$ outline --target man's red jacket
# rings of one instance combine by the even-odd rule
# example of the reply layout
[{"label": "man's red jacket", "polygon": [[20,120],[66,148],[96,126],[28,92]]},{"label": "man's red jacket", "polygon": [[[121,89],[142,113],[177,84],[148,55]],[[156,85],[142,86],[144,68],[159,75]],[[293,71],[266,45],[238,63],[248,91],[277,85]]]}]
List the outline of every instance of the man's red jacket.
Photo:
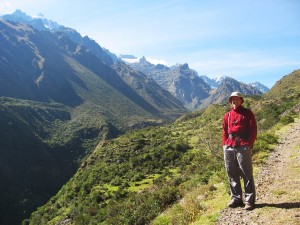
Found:
[{"label": "man's red jacket", "polygon": [[[257,135],[257,126],[255,117],[252,111],[243,107],[244,106],[240,106],[236,109],[232,109],[224,115],[223,124],[222,123],[223,128],[222,137],[222,144],[225,145],[234,147],[235,146],[242,146],[246,145],[252,148]],[[238,142],[238,136],[240,140]]]}]

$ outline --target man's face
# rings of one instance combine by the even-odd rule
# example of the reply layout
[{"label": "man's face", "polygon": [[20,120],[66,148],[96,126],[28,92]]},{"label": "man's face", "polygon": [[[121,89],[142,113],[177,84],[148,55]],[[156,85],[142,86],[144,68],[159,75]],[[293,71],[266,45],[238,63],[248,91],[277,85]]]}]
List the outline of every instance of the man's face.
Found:
[{"label": "man's face", "polygon": [[242,101],[240,97],[235,97],[237,96],[231,98],[231,104],[234,109],[235,109],[241,105],[242,103]]}]

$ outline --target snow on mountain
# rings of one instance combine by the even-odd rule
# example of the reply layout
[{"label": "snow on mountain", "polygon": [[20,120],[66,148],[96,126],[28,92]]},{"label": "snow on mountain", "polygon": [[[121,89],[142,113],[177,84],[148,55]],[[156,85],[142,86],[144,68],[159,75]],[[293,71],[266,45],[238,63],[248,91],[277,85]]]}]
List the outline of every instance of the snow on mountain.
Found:
[{"label": "snow on mountain", "polygon": [[57,29],[61,27],[58,23],[48,19],[44,17],[44,15],[40,13],[34,16],[27,15],[27,14],[18,9],[12,14],[3,15],[2,18],[2,19],[6,20],[10,20],[22,23],[26,23],[31,25],[41,30],[45,29],[54,30],[52,29]]},{"label": "snow on mountain", "polygon": [[215,80],[215,82],[220,83],[224,80],[227,76],[222,75],[222,76],[217,77],[212,80]]},{"label": "snow on mountain", "polygon": [[125,62],[128,63],[137,63],[141,60],[140,59],[139,57],[136,57],[132,55],[122,55],[122,53],[119,57],[119,59],[120,59]]},{"label": "snow on mountain", "polygon": [[269,91],[270,89],[264,85],[259,82],[253,82],[255,83],[250,83],[250,85],[257,88],[258,89],[263,93],[265,93]]},{"label": "snow on mountain", "polygon": [[140,58],[141,57],[137,57],[132,55],[124,55],[122,54],[118,57],[123,61],[129,63],[137,63],[141,60],[145,60],[150,63],[154,65],[158,65],[159,64],[163,65],[167,65],[166,61],[164,60],[160,60],[147,57],[144,57],[144,56]]},{"label": "snow on mountain", "polygon": [[[209,78],[209,77],[205,75],[201,75],[200,78],[204,80],[212,89],[214,89],[218,88],[221,83],[227,78],[229,77],[227,76],[221,76],[214,78]],[[253,82],[255,83],[250,83],[251,86],[256,88],[262,92],[263,93],[265,93],[269,91],[270,89],[264,85],[258,82]]]},{"label": "snow on mountain", "polygon": [[200,78],[204,80],[212,89],[216,89],[222,82],[227,76],[221,76],[214,78],[209,78],[209,77],[205,75],[201,75]]}]

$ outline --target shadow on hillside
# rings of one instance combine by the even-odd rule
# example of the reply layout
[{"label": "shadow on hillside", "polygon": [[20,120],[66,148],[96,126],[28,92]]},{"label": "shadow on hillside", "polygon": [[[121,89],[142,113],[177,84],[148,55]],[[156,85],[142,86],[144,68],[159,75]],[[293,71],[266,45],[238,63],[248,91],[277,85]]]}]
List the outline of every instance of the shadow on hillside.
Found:
[{"label": "shadow on hillside", "polygon": [[256,208],[271,207],[278,208],[291,209],[296,208],[300,208],[300,202],[293,202],[289,203],[283,203],[271,204],[267,203],[255,204]]}]

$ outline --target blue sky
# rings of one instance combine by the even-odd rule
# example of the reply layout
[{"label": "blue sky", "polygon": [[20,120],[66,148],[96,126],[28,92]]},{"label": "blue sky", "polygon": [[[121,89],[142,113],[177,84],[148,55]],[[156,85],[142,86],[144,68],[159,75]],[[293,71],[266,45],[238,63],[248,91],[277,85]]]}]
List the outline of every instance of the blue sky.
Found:
[{"label": "blue sky", "polygon": [[144,56],[158,62],[164,63],[169,66],[179,63],[188,63],[190,68],[195,69],[199,75],[203,74],[213,78],[223,75],[230,76],[240,81],[247,83],[258,81],[269,87],[273,86],[277,80],[297,69],[300,69],[300,0],[196,0],[77,0],[0,0],[0,14],[9,14],[18,9],[32,16],[42,13],[45,17],[65,26],[76,29],[82,36],[86,35],[95,40],[103,47],[116,54],[130,54],[140,57]]}]

